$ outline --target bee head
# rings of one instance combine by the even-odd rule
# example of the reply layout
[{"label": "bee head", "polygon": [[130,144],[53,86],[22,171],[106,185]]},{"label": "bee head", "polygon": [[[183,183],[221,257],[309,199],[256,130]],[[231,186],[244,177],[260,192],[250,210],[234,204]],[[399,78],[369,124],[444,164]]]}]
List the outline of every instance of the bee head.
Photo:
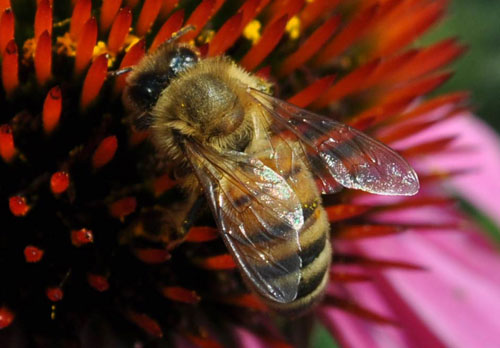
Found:
[{"label": "bee head", "polygon": [[134,116],[134,125],[140,129],[147,129],[151,124],[151,117],[150,112],[156,103],[163,90],[182,72],[195,65],[199,59],[197,53],[188,47],[175,44],[169,44],[158,48],[157,52],[145,57],[127,78],[127,84],[123,96],[124,103],[129,112]]}]

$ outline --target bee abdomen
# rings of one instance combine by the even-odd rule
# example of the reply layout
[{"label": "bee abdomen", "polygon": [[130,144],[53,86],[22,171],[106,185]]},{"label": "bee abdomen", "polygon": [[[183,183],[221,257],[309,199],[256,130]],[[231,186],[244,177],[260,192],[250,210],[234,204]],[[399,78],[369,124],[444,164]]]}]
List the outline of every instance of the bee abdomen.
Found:
[{"label": "bee abdomen", "polygon": [[329,238],[329,226],[325,211],[321,205],[316,205],[306,222],[306,227],[302,232],[300,238],[302,248],[300,255],[302,260],[301,277],[297,296],[295,300],[289,303],[268,303],[268,305],[276,311],[285,314],[294,316],[302,314],[314,306],[314,304],[320,301],[328,283],[331,254],[332,253]]}]

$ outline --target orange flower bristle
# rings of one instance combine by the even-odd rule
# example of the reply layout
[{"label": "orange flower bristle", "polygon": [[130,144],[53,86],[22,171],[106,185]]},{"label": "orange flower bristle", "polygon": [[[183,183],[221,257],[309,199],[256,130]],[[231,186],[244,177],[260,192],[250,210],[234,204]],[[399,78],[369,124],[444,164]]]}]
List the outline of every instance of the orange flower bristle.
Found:
[{"label": "orange flower bristle", "polygon": [[78,39],[76,48],[75,67],[75,74],[80,75],[87,66],[92,59],[94,47],[96,43],[97,39],[97,24],[96,19],[92,17],[85,23],[81,31],[81,34]]},{"label": "orange flower bristle", "polygon": [[127,35],[128,35],[131,23],[132,23],[132,11],[127,7],[126,7],[119,10],[118,14],[116,16],[111,28],[108,39],[108,48],[110,52],[117,53],[121,48],[125,41]]},{"label": "orange flower bristle", "polygon": [[118,146],[118,141],[116,135],[112,135],[105,138],[100,142],[95,151],[92,157],[92,164],[93,168],[98,169],[104,166],[110,162],[113,158],[117,150]]},{"label": "orange flower bristle", "polygon": [[62,110],[62,94],[61,90],[59,86],[55,86],[49,90],[45,99],[43,106],[42,116],[43,126],[45,133],[49,134],[56,128],[59,123],[60,118]]},{"label": "orange flower bristle", "polygon": [[135,29],[137,36],[141,37],[145,35],[153,24],[157,17],[160,11],[162,4],[162,0],[145,0],[143,6],[139,15]]},{"label": "orange flower bristle", "polygon": [[108,59],[107,54],[103,54],[97,57],[90,67],[85,78],[83,85],[81,96],[81,108],[85,109],[97,98],[107,76],[108,68]]},{"label": "orange flower bristle", "polygon": [[92,4],[91,0],[77,0],[73,10],[71,19],[70,24],[70,28],[69,32],[72,39],[76,41],[80,38],[82,32],[86,24],[91,17]]},{"label": "orange flower bristle", "polygon": [[43,0],[38,3],[37,10],[35,15],[35,19],[34,28],[35,38],[40,37],[46,30],[52,36],[53,20],[52,7],[50,0]]},{"label": "orange flower bristle", "polygon": [[283,35],[285,31],[286,24],[288,20],[288,16],[285,15],[269,25],[264,29],[262,36],[258,43],[251,48],[246,54],[240,62],[243,67],[250,71],[254,70],[262,61],[275,47],[278,43]]},{"label": "orange flower bristle", "polygon": [[165,22],[159,30],[154,39],[150,47],[150,51],[154,51],[159,45],[171,37],[173,33],[177,31],[181,28],[184,18],[184,10],[179,10],[172,14]]},{"label": "orange flower bristle", "polygon": [[6,9],[2,11],[2,14],[0,18],[0,55],[4,56],[3,55],[6,47],[9,42],[14,39],[15,24],[14,15],[10,8],[6,8]]},{"label": "orange flower bristle", "polygon": [[51,76],[52,62],[52,49],[51,36],[48,31],[44,31],[40,36],[37,41],[37,43],[34,60],[35,69],[35,73],[37,80],[40,85],[45,85]]},{"label": "orange flower bristle", "polygon": [[103,0],[101,8],[99,20],[100,28],[101,32],[105,33],[109,30],[114,20],[116,15],[120,9],[121,3],[122,5],[122,0]]}]

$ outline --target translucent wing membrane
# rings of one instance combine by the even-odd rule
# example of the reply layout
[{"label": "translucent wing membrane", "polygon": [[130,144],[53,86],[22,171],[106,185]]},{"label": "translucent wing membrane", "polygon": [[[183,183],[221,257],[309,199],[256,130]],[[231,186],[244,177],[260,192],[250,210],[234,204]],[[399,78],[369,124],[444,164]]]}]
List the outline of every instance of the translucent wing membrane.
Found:
[{"label": "translucent wing membrane", "polygon": [[[225,242],[245,276],[262,296],[277,302],[286,303],[293,301],[297,295],[301,264],[299,238],[299,231],[304,223],[301,204],[294,192],[283,178],[259,160],[239,152],[230,152],[220,155],[211,150],[196,144],[188,144],[186,147],[190,161],[201,184]],[[279,251],[286,250],[286,255]]]},{"label": "translucent wing membrane", "polygon": [[347,188],[357,189],[381,195],[413,195],[417,193],[419,188],[418,178],[415,172],[401,156],[387,146],[348,126],[300,108],[254,89],[249,89],[249,92],[271,118],[270,124],[271,132],[280,135],[285,141],[300,142],[301,146],[290,145],[299,156],[303,156],[307,161],[321,191],[325,194],[337,192],[339,184]]}]

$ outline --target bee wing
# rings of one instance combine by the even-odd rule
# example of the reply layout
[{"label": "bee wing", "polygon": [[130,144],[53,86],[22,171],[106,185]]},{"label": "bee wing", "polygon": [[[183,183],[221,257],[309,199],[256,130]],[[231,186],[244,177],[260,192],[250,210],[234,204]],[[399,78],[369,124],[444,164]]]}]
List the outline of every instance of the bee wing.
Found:
[{"label": "bee wing", "polygon": [[[285,180],[259,160],[239,152],[230,152],[220,155],[200,146],[192,144],[187,146],[188,155],[197,176],[204,189],[208,201],[224,240],[240,269],[258,292],[263,296],[276,302],[285,303],[293,301],[297,296],[301,264],[299,238],[299,231],[304,223],[302,207],[298,198]],[[287,251],[286,258],[280,258],[275,254],[276,247]]]},{"label": "bee wing", "polygon": [[[288,142],[291,135],[293,142],[300,141],[300,145],[297,155],[306,158],[322,193],[327,194],[337,192],[339,184],[347,188],[352,188],[383,195],[415,195],[419,189],[418,177],[415,172],[401,156],[387,146],[357,130],[346,125],[308,111],[254,89],[248,91],[253,97],[271,117],[270,131],[278,135],[283,134],[282,139]],[[297,146],[289,145],[296,152]]]}]

